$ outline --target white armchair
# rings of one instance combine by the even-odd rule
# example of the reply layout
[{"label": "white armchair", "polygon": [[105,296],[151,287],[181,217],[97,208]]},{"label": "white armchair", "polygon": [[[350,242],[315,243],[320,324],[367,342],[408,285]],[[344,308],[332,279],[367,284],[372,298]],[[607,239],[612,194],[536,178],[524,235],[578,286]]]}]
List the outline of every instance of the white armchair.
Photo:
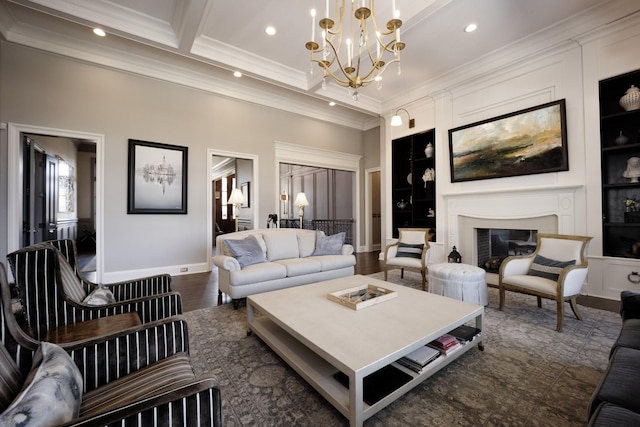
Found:
[{"label": "white armchair", "polygon": [[576,318],[582,320],[578,310],[576,298],[580,293],[588,272],[587,250],[591,237],[538,233],[536,250],[532,254],[525,256],[514,256],[506,258],[501,265],[499,275],[499,290],[500,298],[499,309],[503,311],[505,300],[505,294],[507,290],[533,295],[537,297],[538,307],[541,307],[541,297],[557,301],[557,322],[556,331],[561,332],[564,310],[564,302],[568,301]]},{"label": "white armchair", "polygon": [[430,228],[399,228],[399,239],[395,244],[387,245],[384,257],[384,280],[387,280],[388,270],[395,269],[401,269],[401,277],[404,277],[404,269],[419,271],[422,276],[422,289],[426,291],[427,279],[427,266],[430,247],[428,240]]}]

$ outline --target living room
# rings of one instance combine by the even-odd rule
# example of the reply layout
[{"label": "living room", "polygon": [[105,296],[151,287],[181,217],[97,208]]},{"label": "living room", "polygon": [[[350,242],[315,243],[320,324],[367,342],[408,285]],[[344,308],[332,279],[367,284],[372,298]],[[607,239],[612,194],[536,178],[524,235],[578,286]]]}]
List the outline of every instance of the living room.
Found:
[{"label": "living room", "polygon": [[[600,165],[598,127],[598,81],[640,68],[633,51],[637,10],[633,2],[605,2],[573,18],[571,26],[562,25],[516,42],[445,75],[428,80],[413,91],[385,104],[377,121],[338,105],[328,112],[299,103],[294,95],[285,102],[272,93],[280,108],[270,108],[250,100],[250,94],[258,90],[246,83],[222,86],[208,66],[197,61],[172,62],[160,52],[153,52],[155,61],[167,60],[165,67],[149,66],[135,74],[126,70],[126,64],[105,55],[91,64],[89,60],[48,53],[42,39],[30,38],[28,43],[11,42],[21,27],[6,27],[2,44],[2,120],[10,128],[0,134],[4,141],[5,185],[18,185],[16,136],[23,132],[65,134],[69,137],[95,141],[97,146],[97,230],[98,274],[110,280],[159,272],[175,274],[209,271],[211,239],[208,203],[207,158],[220,153],[257,160],[251,198],[255,222],[263,225],[270,213],[279,212],[278,164],[291,158],[317,166],[338,165],[356,172],[356,193],[362,195],[354,201],[357,252],[371,250],[367,241],[367,170],[381,170],[382,245],[393,241],[391,219],[390,140],[432,129],[436,129],[437,201],[435,259],[443,259],[454,245],[463,245],[469,238],[460,233],[456,210],[461,206],[501,205],[494,219],[523,218],[522,212],[513,212],[523,191],[541,196],[555,207],[536,205],[536,209],[559,215],[558,231],[594,236],[588,255],[594,268],[584,293],[616,300],[620,288],[603,279],[604,272],[620,267],[602,257],[602,231],[598,193]],[[559,99],[567,99],[568,171],[497,179],[450,183],[448,129]],[[186,215],[127,215],[127,140],[135,139],[188,147],[188,209]],[[19,196],[8,190],[2,209],[7,238],[0,243],[0,253],[5,254],[18,247]],[[402,106],[416,122],[415,128],[388,126],[392,115]],[[624,277],[636,263],[627,261],[618,275]],[[84,49],[99,49],[100,41],[84,41]],[[75,37],[84,30],[81,26],[69,26]],[[571,206],[557,204],[566,192]],[[465,249],[463,256],[471,262],[474,255]],[[56,45],[47,50],[57,51],[64,46]]]},{"label": "living room", "polygon": [[[582,294],[617,302],[623,289],[640,290],[628,277],[640,268],[637,257],[610,257],[604,251],[600,116],[600,81],[640,69],[640,5],[634,0],[590,1],[590,7],[538,31],[526,34],[448,71],[430,76],[424,71],[415,87],[374,103],[366,95],[376,87],[363,88],[360,101],[353,101],[343,89],[334,87],[324,96],[318,85],[308,91],[269,84],[257,78],[232,79],[227,68],[116,36],[105,42],[87,35],[88,25],[34,10],[32,2],[0,0],[0,170],[0,221],[5,237],[0,240],[0,258],[21,247],[22,215],[21,139],[23,134],[57,136],[94,143],[96,167],[96,273],[99,281],[110,282],[161,273],[185,278],[195,273],[206,274],[213,270],[212,158],[224,156],[252,161],[249,211],[254,224],[265,225],[270,214],[282,210],[280,172],[282,163],[332,168],[354,172],[353,217],[356,223],[353,245],[357,254],[372,252],[370,174],[381,173],[381,246],[394,242],[392,169],[392,141],[434,129],[435,171],[435,239],[432,243],[432,262],[443,262],[455,245],[466,263],[477,263],[474,229],[504,226],[594,237],[588,251],[590,271]],[[566,101],[567,170],[521,176],[454,182],[450,179],[451,158],[449,130],[558,100]],[[130,139],[186,148],[186,212],[173,214],[129,213]],[[281,376],[282,370],[274,361],[255,382],[268,385],[270,372]],[[209,324],[202,322],[192,335],[206,341]],[[403,126],[391,126],[392,116],[404,108]],[[236,334],[243,319],[230,309],[226,314],[234,320]],[[536,363],[515,351],[504,357]],[[498,328],[514,319],[506,316],[491,325]],[[340,102],[329,108],[326,101],[336,93]],[[421,52],[409,44],[402,57]],[[521,11],[514,11],[509,20],[524,21]],[[617,330],[608,316],[602,322]],[[299,52],[309,67],[304,47]],[[558,2],[549,1],[550,14]],[[407,125],[409,117],[415,121],[414,128]],[[261,353],[271,363],[273,355]]]}]

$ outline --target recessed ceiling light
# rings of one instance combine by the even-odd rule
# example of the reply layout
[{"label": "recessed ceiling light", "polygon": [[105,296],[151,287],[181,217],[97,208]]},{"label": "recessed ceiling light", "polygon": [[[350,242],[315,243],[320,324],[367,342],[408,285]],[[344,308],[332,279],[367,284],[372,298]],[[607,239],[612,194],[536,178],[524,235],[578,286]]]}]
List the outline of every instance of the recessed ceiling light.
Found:
[{"label": "recessed ceiling light", "polygon": [[465,27],[464,31],[468,33],[475,31],[477,28],[477,24],[473,23],[471,23]]},{"label": "recessed ceiling light", "polygon": [[242,73],[238,71],[235,71],[233,74],[234,76],[240,78],[238,77],[242,77]]},{"label": "recessed ceiling light", "polygon": [[276,34],[276,30],[275,27],[271,26],[267,26],[265,30],[266,34],[270,36],[272,36]]},{"label": "recessed ceiling light", "polygon": [[330,103],[329,101],[329,106],[333,107],[334,105],[335,107],[336,103],[332,101]]},{"label": "recessed ceiling light", "polygon": [[106,35],[105,31],[100,28],[94,28],[93,30],[94,34],[95,34],[102,37],[106,36]]}]

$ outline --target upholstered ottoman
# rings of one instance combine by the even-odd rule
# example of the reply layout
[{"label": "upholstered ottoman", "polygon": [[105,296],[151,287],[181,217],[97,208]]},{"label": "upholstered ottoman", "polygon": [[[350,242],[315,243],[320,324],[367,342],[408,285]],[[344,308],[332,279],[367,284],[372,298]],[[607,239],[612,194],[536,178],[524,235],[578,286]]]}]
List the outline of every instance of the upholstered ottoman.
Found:
[{"label": "upholstered ottoman", "polygon": [[481,268],[466,264],[456,263],[440,263],[428,266],[429,286],[429,291],[440,295],[480,305],[488,305],[488,294],[486,280],[486,272]]}]

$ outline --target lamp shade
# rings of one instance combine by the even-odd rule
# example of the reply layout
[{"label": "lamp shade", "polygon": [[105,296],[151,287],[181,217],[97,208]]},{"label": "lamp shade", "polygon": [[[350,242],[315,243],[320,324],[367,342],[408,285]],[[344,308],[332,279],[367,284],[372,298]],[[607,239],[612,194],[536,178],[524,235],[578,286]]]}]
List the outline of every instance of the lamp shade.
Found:
[{"label": "lamp shade", "polygon": [[397,114],[393,116],[391,120],[391,126],[396,127],[400,126],[402,125],[402,121],[401,117]]},{"label": "lamp shade", "polygon": [[293,204],[299,207],[307,206],[310,204],[309,203],[304,192],[301,192],[296,195],[296,198]]},{"label": "lamp shade", "polygon": [[227,203],[229,204],[238,205],[245,203],[245,199],[243,194],[240,189],[236,188],[235,187],[232,191]]}]

